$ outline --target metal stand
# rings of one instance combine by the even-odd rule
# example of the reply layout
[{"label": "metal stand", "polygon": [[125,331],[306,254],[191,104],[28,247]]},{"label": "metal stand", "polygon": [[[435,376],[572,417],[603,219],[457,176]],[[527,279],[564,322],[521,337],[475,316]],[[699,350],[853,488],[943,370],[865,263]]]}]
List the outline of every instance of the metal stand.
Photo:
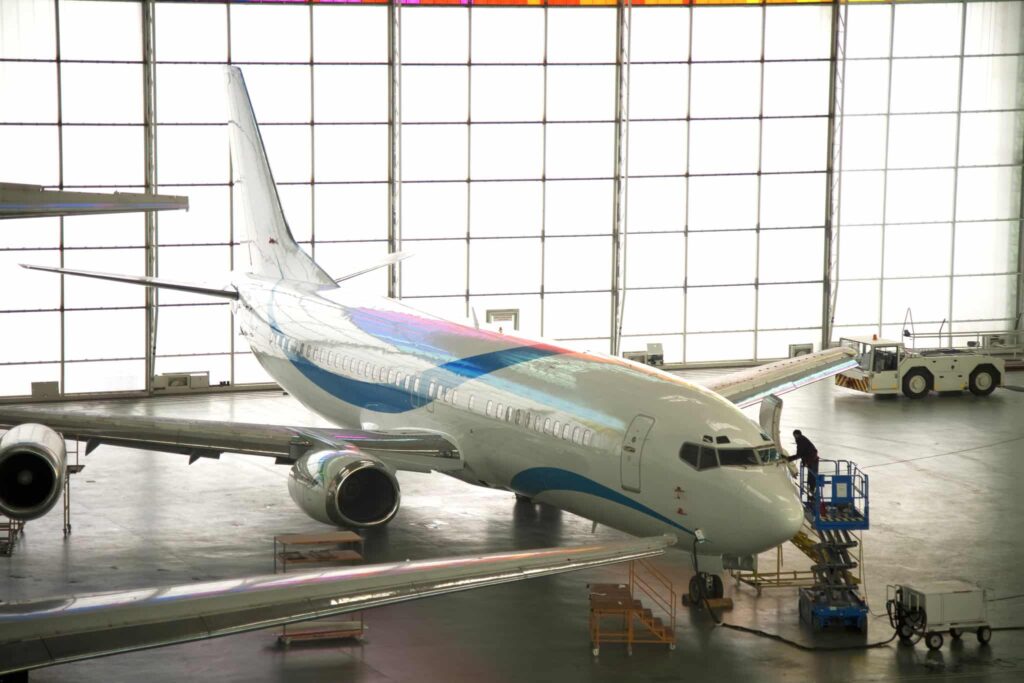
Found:
[{"label": "metal stand", "polygon": [[65,468],[63,494],[63,521],[64,519],[63,533],[65,538],[69,536],[72,531],[70,502],[71,498],[70,475],[79,473],[83,470],[85,466],[79,462],[79,441],[73,441],[74,446],[72,451],[68,452],[69,457],[73,452],[74,458],[74,463],[67,463]]}]

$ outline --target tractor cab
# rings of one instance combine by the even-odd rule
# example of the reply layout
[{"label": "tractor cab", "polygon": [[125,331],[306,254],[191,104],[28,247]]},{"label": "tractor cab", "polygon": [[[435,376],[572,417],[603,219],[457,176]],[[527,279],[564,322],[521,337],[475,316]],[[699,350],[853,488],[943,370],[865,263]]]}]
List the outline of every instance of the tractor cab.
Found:
[{"label": "tractor cab", "polygon": [[908,355],[902,342],[882,339],[873,335],[847,338],[842,338],[840,342],[842,346],[853,349],[856,354],[858,367],[836,376],[836,383],[841,386],[869,393],[896,393],[899,389],[899,375],[900,365]]}]

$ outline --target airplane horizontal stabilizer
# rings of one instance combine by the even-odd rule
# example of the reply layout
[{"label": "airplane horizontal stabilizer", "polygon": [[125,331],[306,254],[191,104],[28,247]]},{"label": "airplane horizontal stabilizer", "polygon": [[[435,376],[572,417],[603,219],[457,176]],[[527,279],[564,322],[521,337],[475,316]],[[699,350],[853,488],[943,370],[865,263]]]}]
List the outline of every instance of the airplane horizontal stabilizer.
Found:
[{"label": "airplane horizontal stabilizer", "polygon": [[88,271],[82,271],[64,268],[25,264],[19,264],[24,268],[28,269],[117,282],[182,291],[213,296],[230,299],[239,299],[239,294],[234,288],[217,288],[197,284],[176,282],[154,277],[103,273]]},{"label": "airplane horizontal stabilizer", "polygon": [[412,253],[400,252],[395,252],[388,255],[383,259],[373,264],[358,271],[347,274],[335,279],[334,282],[338,284],[384,267],[392,265],[412,256]]}]

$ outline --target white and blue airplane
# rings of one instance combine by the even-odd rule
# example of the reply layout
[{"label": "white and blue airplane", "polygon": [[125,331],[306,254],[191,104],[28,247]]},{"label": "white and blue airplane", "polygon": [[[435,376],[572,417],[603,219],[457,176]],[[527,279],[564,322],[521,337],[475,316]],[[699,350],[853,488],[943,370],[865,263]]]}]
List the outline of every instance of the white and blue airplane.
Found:
[{"label": "white and blue airplane", "polygon": [[650,367],[606,355],[572,351],[556,343],[504,334],[446,320],[388,298],[361,298],[347,289],[345,281],[403,258],[399,253],[374,266],[339,278],[330,276],[297,246],[286,223],[240,70],[228,67],[231,152],[248,241],[250,268],[216,286],[35,266],[39,270],[200,293],[232,300],[240,331],[267,372],[295,398],[339,428],[257,425],[135,416],[102,416],[62,406],[0,407],[0,424],[13,427],[0,443],[0,513],[20,520],[44,515],[58,499],[63,478],[63,437],[88,442],[87,453],[103,443],[214,458],[225,451],[271,456],[292,468],[288,486],[294,502],[315,520],[344,527],[369,527],[387,524],[400,508],[399,470],[438,471],[472,484],[504,489],[637,536],[674,536],[687,551],[700,535],[698,551],[705,566],[729,566],[793,538],[804,520],[803,509],[778,445],[778,416],[755,423],[740,408],[845,370],[857,362],[846,349],[834,349],[717,378],[710,389]]}]

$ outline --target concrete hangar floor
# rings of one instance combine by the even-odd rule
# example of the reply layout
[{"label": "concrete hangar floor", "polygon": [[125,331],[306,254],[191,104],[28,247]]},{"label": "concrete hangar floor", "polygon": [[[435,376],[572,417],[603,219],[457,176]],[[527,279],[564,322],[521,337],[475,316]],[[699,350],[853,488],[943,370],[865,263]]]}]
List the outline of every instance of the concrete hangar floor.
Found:
[{"label": "concrete hangar floor", "polygon": [[[37,670],[32,681],[468,681],[880,681],[905,680],[1008,681],[1024,680],[1024,631],[997,631],[986,648],[970,635],[931,654],[923,645],[813,654],[764,638],[712,627],[709,616],[681,608],[677,650],[638,644],[629,658],[623,646],[604,645],[599,658],[592,657],[587,625],[587,583],[626,581],[626,567],[621,565],[397,605],[369,612],[363,644],[326,643],[278,648],[273,630]],[[871,476],[871,528],[864,536],[867,594],[873,612],[884,615],[885,584],[962,578],[989,587],[993,598],[1024,594],[1024,496],[1024,394],[1000,389],[989,398],[932,396],[925,400],[877,399],[821,383],[786,396],[782,433],[801,427],[825,458],[852,458]],[[6,600],[223,578],[271,572],[274,534],[324,530],[292,505],[286,490],[287,469],[262,458],[231,456],[186,466],[186,457],[102,447],[72,481],[73,536],[64,541],[59,509],[29,525],[12,558],[0,559],[0,595]],[[582,543],[592,539],[590,521],[551,508],[515,503],[512,494],[471,487],[440,475],[400,474],[404,505],[388,528],[368,535],[365,550],[369,562]],[[891,633],[884,617],[871,619],[868,635],[815,635],[799,624],[796,589],[766,589],[762,596],[727,579],[726,591],[737,603],[725,620],[823,646],[885,640]],[[154,414],[299,424],[319,422],[288,396],[266,392],[210,397],[169,397],[144,401]],[[995,627],[1024,624],[1024,598],[989,602],[989,619]],[[683,591],[691,570],[674,552],[655,561]],[[598,527],[598,539],[622,538],[620,532]],[[1024,385],[1024,373],[1012,373],[1006,383]],[[804,566],[796,555],[787,555],[787,566]],[[125,407],[108,401],[111,413]]]}]

